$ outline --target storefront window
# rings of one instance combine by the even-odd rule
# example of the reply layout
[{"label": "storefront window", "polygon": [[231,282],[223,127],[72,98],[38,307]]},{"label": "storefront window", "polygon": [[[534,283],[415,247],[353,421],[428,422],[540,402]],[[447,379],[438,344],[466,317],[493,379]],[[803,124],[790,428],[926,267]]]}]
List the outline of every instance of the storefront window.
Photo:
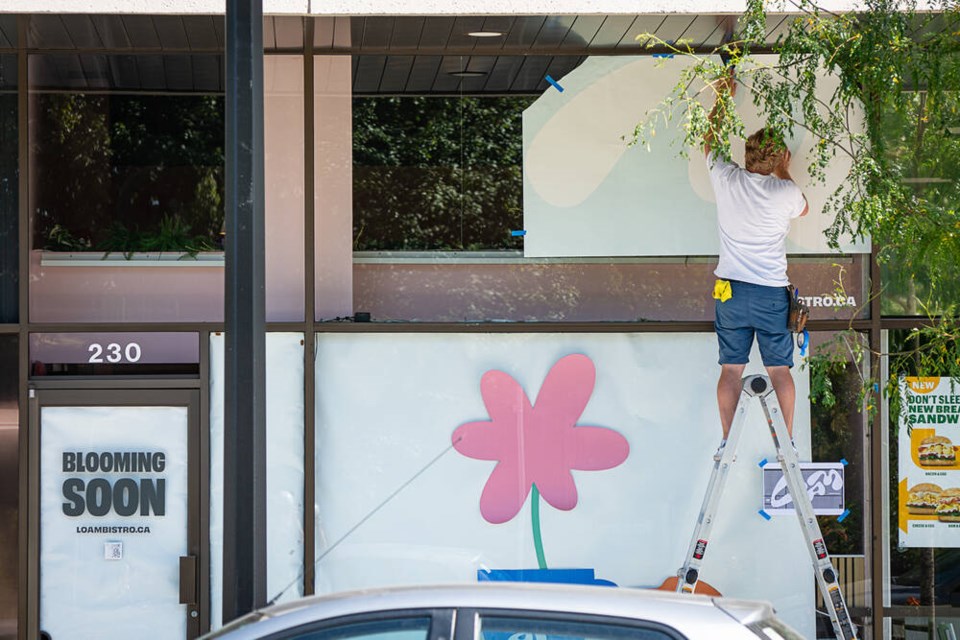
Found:
[{"label": "storefront window", "polygon": [[115,253],[174,252],[190,254],[220,249],[223,220],[223,147],[224,143],[223,98],[217,95],[112,95],[65,93],[35,93],[32,128],[36,189],[33,195],[33,247],[49,251]]},{"label": "storefront window", "polygon": [[[954,343],[932,343],[921,333],[899,330],[890,332],[891,371],[895,384],[890,396],[890,491],[891,541],[890,568],[892,605],[935,605],[938,611],[936,623],[956,622],[940,619],[951,614],[949,607],[960,607],[960,529],[950,508],[950,496],[960,485],[953,443],[960,442],[960,430],[957,426],[960,413],[960,367],[954,354],[940,361],[940,365],[922,364],[919,355],[957,348]],[[907,619],[904,623],[907,629],[920,630],[933,621]]]},{"label": "storefront window", "polygon": [[522,236],[512,236],[510,231],[522,229],[522,112],[534,99],[530,97],[357,97],[353,102],[354,214],[354,249],[360,251],[472,251],[522,248]]},{"label": "storefront window", "polygon": [[[223,319],[224,235],[224,111],[222,55],[151,55],[39,54],[30,56],[30,183],[31,251],[30,320],[37,322],[215,322]],[[302,321],[304,312],[303,175],[303,64],[299,56],[267,56],[264,62],[264,149],[266,237],[265,242],[266,320],[276,322]]]},{"label": "storefront window", "polygon": [[[18,257],[19,253],[18,218],[19,187],[18,182],[18,143],[17,58],[13,55],[0,55],[0,323],[15,323],[18,319]],[[4,38],[0,31],[0,44]]]},{"label": "storefront window", "polygon": [[[523,96],[498,97],[497,70],[461,82],[473,93],[441,97],[431,93],[427,82],[423,95],[353,97],[353,309],[376,321],[489,322],[709,321],[713,319],[712,287],[719,248],[714,197],[703,155],[681,156],[679,123],[664,126],[651,147],[628,144],[634,128],[671,88],[684,62],[659,63],[648,57],[565,57],[565,74],[556,87],[538,77]],[[796,222],[787,243],[791,280],[810,305],[813,319],[866,318],[864,245],[844,240],[842,254],[834,254],[823,237],[823,189],[809,183],[810,202],[817,214]],[[389,63],[381,71],[380,81],[362,87],[408,87]],[[813,141],[801,136],[794,142],[799,158]],[[452,73],[443,67],[435,73],[434,86]],[[364,73],[366,59],[360,58],[356,73]]]},{"label": "storefront window", "polygon": [[17,638],[17,626],[19,549],[18,545],[19,445],[18,377],[16,373],[18,360],[18,340],[16,336],[0,336],[0,368],[4,373],[0,377],[0,638]]},{"label": "storefront window", "polygon": [[[960,264],[955,258],[960,252],[960,234],[942,231],[956,226],[956,207],[960,199],[960,119],[957,115],[960,93],[935,92],[940,104],[933,104],[925,91],[904,92],[900,110],[889,114],[885,129],[890,159],[904,175],[903,188],[915,199],[911,204],[917,209],[910,225],[889,230],[884,246],[880,248],[884,293],[881,304],[883,315],[931,316],[942,313],[960,298]],[[907,255],[921,256],[911,261]],[[914,251],[921,246],[922,254]]]}]

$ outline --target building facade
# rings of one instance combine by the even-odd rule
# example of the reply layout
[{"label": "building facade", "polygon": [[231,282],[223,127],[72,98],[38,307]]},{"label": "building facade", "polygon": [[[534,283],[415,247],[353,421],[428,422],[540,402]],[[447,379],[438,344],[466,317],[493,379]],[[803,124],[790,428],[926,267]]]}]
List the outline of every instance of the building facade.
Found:
[{"label": "building facade", "polygon": [[[667,93],[687,62],[656,43],[687,41],[695,51],[712,52],[744,9],[738,3],[424,3],[414,6],[276,0],[264,6],[264,154],[266,189],[268,592],[280,599],[378,585],[476,581],[517,569],[580,569],[581,580],[655,589],[681,566],[719,439],[712,290],[717,241],[712,198],[702,157],[681,157],[669,123],[650,150],[627,144],[634,127]],[[6,0],[0,14],[0,634],[0,639],[128,637],[148,619],[158,638],[194,637],[222,624],[224,375],[224,20],[222,3]],[[883,354],[920,320],[908,289],[881,267],[869,239],[847,238],[839,252],[826,247],[823,216],[815,212],[789,236],[790,276],[812,308],[808,344],[796,347],[797,441],[803,456],[829,468],[836,503],[820,519],[854,618],[869,637],[905,637],[950,621],[958,559],[940,542],[905,543],[898,530],[898,461],[887,397],[872,420],[858,395],[865,378],[890,375],[883,358],[858,358],[849,341]],[[764,484],[761,461],[773,451],[758,409],[754,409],[703,578],[725,595],[772,600],[784,619],[811,637],[828,634],[799,528],[791,515],[766,517],[781,494]],[[533,448],[519,452],[508,434],[482,455],[461,445],[464,428],[507,429],[503,418],[525,412]],[[563,466],[566,483],[552,490],[496,461],[516,459],[520,469],[567,464],[564,451],[584,448],[606,458],[602,468]],[[842,365],[815,375],[807,358],[820,345],[838,345]],[[788,28],[792,14],[775,14],[767,28],[770,44]],[[574,425],[605,428],[596,443],[576,440]],[[826,198],[828,186],[804,185],[813,206]],[[800,135],[789,141],[797,156],[814,143]]]}]

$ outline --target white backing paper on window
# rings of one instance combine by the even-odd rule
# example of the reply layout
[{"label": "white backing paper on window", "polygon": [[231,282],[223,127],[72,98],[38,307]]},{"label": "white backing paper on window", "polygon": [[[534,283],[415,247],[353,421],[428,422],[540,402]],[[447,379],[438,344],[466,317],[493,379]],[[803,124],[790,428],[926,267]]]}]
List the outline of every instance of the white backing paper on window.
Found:
[{"label": "white backing paper on window", "polygon": [[[266,338],[267,519],[267,597],[272,599],[282,590],[292,584],[279,601],[287,601],[302,595],[302,581],[298,580],[303,566],[303,458],[303,338],[301,333],[267,333]],[[210,493],[211,613],[212,629],[222,625],[223,532],[224,337],[221,333],[210,337],[210,444],[211,448]]]},{"label": "white backing paper on window", "polygon": [[[40,629],[57,640],[83,639],[122,640],[139,636],[148,623],[152,638],[184,638],[186,633],[186,606],[179,604],[179,556],[187,555],[188,463],[188,409],[184,407],[46,407],[41,407],[40,530]],[[124,454],[152,453],[149,466],[123,459]],[[106,550],[113,549],[112,560],[105,557]],[[72,517],[64,512],[80,512]]]},{"label": "white backing paper on window", "polygon": [[[549,432],[546,442],[566,442],[547,463],[571,463],[575,505],[570,510],[571,487],[544,486],[539,501],[539,539],[547,571],[608,581],[624,587],[657,587],[681,566],[705,492],[721,430],[716,403],[717,346],[714,334],[326,334],[317,335],[316,459],[317,549],[317,593],[399,584],[477,582],[479,571],[507,573],[540,568],[535,540],[532,490],[518,508],[513,491],[530,489],[520,481],[490,488],[495,468],[512,455],[524,456],[528,468],[542,463],[536,434],[525,430],[532,419]],[[759,515],[761,460],[776,454],[758,401],[752,406],[703,567],[702,578],[726,596],[772,600],[781,616],[808,638],[814,635],[814,581],[801,530],[795,518],[764,519]],[[484,421],[497,421],[528,400],[539,413],[523,419],[524,437],[493,437],[483,443]],[[796,413],[796,437],[802,455],[809,455],[809,403],[799,402]],[[470,458],[455,447],[454,432],[480,436]],[[794,368],[798,398],[808,398],[807,372]],[[583,435],[579,442],[566,428],[584,397],[588,398],[572,432]],[[589,451],[592,458],[575,461],[574,451]],[[600,431],[578,431],[586,426],[601,427]],[[751,364],[748,374],[763,370]]]}]

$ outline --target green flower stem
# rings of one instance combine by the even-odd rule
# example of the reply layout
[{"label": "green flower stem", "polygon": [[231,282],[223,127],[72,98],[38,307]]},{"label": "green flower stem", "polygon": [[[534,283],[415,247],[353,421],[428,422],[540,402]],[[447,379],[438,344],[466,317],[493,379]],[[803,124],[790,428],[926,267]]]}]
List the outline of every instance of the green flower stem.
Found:
[{"label": "green flower stem", "polygon": [[536,485],[533,483],[531,497],[532,526],[535,549],[537,557],[538,565],[540,569],[547,569],[547,566],[543,549],[541,534],[539,509],[540,503],[540,493]]}]

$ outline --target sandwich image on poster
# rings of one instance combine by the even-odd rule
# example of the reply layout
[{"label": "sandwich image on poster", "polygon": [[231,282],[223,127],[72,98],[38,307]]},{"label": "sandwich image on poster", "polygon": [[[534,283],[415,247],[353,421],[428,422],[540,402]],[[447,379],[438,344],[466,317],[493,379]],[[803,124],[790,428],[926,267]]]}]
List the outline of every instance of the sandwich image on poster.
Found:
[{"label": "sandwich image on poster", "polygon": [[901,403],[899,437],[899,485],[898,518],[900,547],[960,547],[960,464],[958,460],[956,443],[960,443],[960,379],[942,377],[905,377],[900,380]]},{"label": "sandwich image on poster", "polygon": [[952,467],[957,465],[956,449],[950,438],[940,435],[925,436],[921,441],[918,435],[923,435],[929,431],[928,429],[916,429],[911,435],[911,444],[915,445],[916,456],[918,465],[922,467]]}]

